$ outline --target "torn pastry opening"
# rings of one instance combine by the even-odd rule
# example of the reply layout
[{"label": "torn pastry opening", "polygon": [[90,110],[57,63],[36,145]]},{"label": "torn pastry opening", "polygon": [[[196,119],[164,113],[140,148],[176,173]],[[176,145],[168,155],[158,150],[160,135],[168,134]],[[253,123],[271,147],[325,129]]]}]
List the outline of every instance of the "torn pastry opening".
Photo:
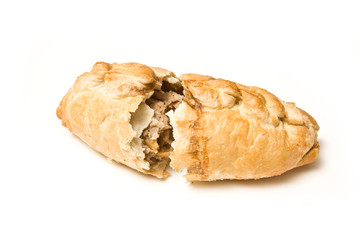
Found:
[{"label": "torn pastry opening", "polygon": [[[141,145],[142,147],[144,160],[149,163],[149,169],[148,171],[156,175],[163,176],[163,174],[170,161],[169,156],[173,149],[172,149],[171,145],[174,140],[172,130],[173,130],[168,117],[166,113],[177,108],[183,100],[183,87],[181,81],[174,77],[167,77],[162,82],[161,87],[157,87],[154,91],[153,95],[140,105],[137,111],[131,114],[131,123],[138,136],[137,137],[137,146],[141,140]],[[143,124],[145,122],[149,124],[144,128]]]}]

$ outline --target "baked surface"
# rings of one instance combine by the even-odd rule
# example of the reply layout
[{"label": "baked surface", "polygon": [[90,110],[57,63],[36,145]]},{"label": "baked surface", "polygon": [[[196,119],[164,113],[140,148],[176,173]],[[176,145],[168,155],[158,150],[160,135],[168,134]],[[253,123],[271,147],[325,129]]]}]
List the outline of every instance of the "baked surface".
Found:
[{"label": "baked surface", "polygon": [[[179,77],[184,88],[184,99],[176,110],[168,112],[175,140],[172,144],[172,149],[170,166],[177,171],[185,171],[187,181],[211,181],[223,179],[255,179],[279,175],[289,170],[316,161],[319,150],[317,139],[318,124],[311,116],[291,103],[284,102],[264,89],[246,86],[226,80],[198,74],[184,74]],[[90,71],[81,75],[63,98],[57,110],[57,116],[62,120],[62,124],[91,147],[109,158],[142,172],[162,178],[167,176],[166,165],[152,166],[145,159],[144,149],[139,137],[150,121],[152,110],[145,104],[145,100],[150,98],[156,89],[160,89],[163,80],[168,78],[172,81],[177,80],[172,72],[164,69],[152,67],[136,63],[114,64],[97,62]],[[131,115],[138,115],[142,118],[134,125]]]},{"label": "baked surface", "polygon": [[179,107],[171,117],[171,122],[174,128],[175,141],[170,166],[178,171],[186,171],[186,178],[190,181],[210,181],[222,179],[257,179],[279,175],[293,168],[313,162],[317,157],[319,149],[317,138],[318,125],[312,117],[304,111],[296,107],[294,103],[286,103],[264,89],[246,86],[225,80],[197,74],[184,74],[180,76],[185,88],[185,99]]},{"label": "baked surface", "polygon": [[[138,63],[112,64],[99,62],[95,64],[90,72],[85,73],[78,77],[74,84],[63,98],[57,109],[57,117],[62,120],[62,124],[91,147],[114,161],[122,163],[141,172],[153,175],[160,178],[167,176],[168,174],[165,170],[166,166],[150,169],[149,162],[144,161],[144,154],[135,132],[130,123],[131,119],[131,113],[134,113],[143,102],[152,95],[155,89],[160,87],[163,78],[174,75],[171,72],[160,68],[153,69],[149,67]],[[146,120],[150,123],[150,118]]]}]

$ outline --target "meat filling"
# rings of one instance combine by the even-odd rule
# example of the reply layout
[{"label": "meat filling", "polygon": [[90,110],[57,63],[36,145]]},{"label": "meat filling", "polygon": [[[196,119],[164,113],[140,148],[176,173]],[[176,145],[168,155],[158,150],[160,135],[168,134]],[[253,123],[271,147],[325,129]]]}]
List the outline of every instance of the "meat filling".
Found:
[{"label": "meat filling", "polygon": [[172,127],[170,124],[168,116],[164,114],[171,110],[174,110],[178,107],[182,100],[182,86],[168,83],[169,82],[164,81],[161,90],[155,90],[154,94],[150,98],[145,101],[147,105],[154,110],[154,115],[151,121],[148,126],[142,133],[141,137],[143,140],[143,144],[145,156],[145,160],[149,162],[151,166],[162,163],[162,162],[167,164],[170,161],[169,156],[172,149],[171,144],[174,140],[172,133]]}]

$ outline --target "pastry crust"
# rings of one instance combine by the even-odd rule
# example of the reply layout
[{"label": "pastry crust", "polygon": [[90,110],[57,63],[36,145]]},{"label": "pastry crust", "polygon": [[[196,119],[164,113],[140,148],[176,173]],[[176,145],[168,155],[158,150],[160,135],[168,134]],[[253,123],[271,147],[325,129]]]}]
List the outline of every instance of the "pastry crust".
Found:
[{"label": "pastry crust", "polygon": [[177,109],[168,113],[173,130],[174,141],[172,145],[173,150],[170,156],[170,166],[177,171],[186,171],[186,180],[191,181],[211,181],[225,179],[255,179],[279,175],[289,170],[316,161],[319,150],[317,139],[318,124],[311,116],[291,103],[284,102],[264,89],[246,86],[226,80],[198,74],[182,74],[179,79],[171,72],[162,68],[150,67],[138,63],[112,64],[97,62],[90,71],[81,75],[63,98],[57,110],[57,116],[62,120],[62,124],[90,146],[107,157],[144,173],[162,178],[169,174],[165,171],[166,164],[159,164],[152,166],[146,159],[140,136],[150,121],[154,111],[145,104],[145,100],[151,97],[156,89],[160,89],[164,80],[170,83],[181,83],[184,90],[184,99]]},{"label": "pastry crust", "polygon": [[[63,98],[57,109],[57,117],[62,120],[62,124],[91,147],[111,159],[124,164],[141,172],[153,175],[160,178],[168,176],[168,174],[165,170],[166,166],[159,166],[151,169],[149,163],[150,162],[144,161],[144,155],[137,129],[134,129],[131,123],[131,115],[141,106],[149,109],[144,111],[153,111],[141,104],[152,95],[155,89],[161,87],[161,83],[164,78],[173,76],[173,72],[158,68],[154,70],[147,66],[138,63],[110,64],[102,62],[98,62],[93,66],[92,70],[79,76],[72,87]],[[145,128],[151,119],[146,119],[141,130]]]},{"label": "pastry crust", "polygon": [[174,128],[174,139],[173,146],[174,150],[171,155],[171,167],[178,171],[186,171],[186,177],[188,181],[209,181],[225,179],[257,179],[279,175],[293,168],[313,162],[317,157],[319,149],[317,138],[318,125],[312,117],[304,111],[296,107],[294,103],[286,103],[264,89],[246,86],[225,80],[197,74],[184,74],[180,76],[185,88],[185,99],[175,112],[170,115],[171,123]]}]

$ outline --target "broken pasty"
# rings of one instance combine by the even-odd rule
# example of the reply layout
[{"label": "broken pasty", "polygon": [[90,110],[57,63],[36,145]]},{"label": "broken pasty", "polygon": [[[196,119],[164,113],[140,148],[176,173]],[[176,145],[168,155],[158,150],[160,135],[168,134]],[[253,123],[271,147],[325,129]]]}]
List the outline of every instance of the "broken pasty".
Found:
[{"label": "broken pasty", "polygon": [[166,170],[168,165],[178,171],[184,171],[187,181],[209,181],[225,179],[257,179],[279,175],[293,168],[313,162],[317,157],[319,150],[317,139],[318,124],[311,116],[291,103],[284,102],[264,89],[246,86],[230,81],[197,74],[184,74],[179,77],[167,70],[135,63],[113,64],[97,62],[90,71],[81,75],[63,98],[57,110],[57,116],[62,120],[62,124],[91,147],[109,158],[142,172],[164,179],[168,174]]}]

